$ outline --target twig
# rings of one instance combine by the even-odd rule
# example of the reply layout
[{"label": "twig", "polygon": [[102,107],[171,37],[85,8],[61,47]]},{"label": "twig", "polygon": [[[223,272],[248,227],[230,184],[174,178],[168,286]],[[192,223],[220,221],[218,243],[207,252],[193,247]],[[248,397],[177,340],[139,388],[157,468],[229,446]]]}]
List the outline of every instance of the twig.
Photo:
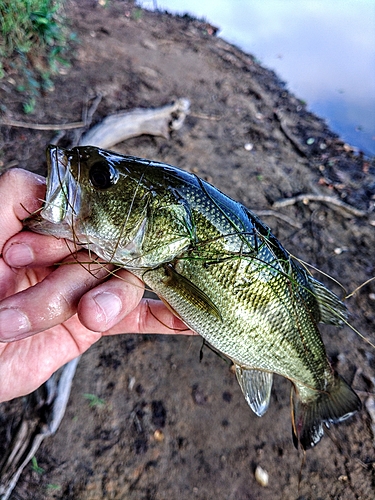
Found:
[{"label": "twig", "polygon": [[291,132],[290,132],[285,119],[283,119],[281,115],[275,110],[274,111],[274,118],[278,121],[280,128],[281,131],[284,135],[287,138],[298,153],[299,154],[304,157],[308,157],[306,152],[299,143],[294,137]]},{"label": "twig", "polygon": [[[103,96],[100,92],[93,100],[90,107],[88,107],[88,102],[92,99],[88,99],[84,107],[82,114],[82,120],[85,124],[85,129],[89,128],[92,122],[93,117],[102,99]],[[71,146],[74,147],[81,144],[80,143],[82,136],[85,130],[82,128],[75,131],[72,138],[72,142]]]},{"label": "twig", "polygon": [[279,213],[273,210],[257,210],[259,211],[255,211],[256,215],[264,217],[265,216],[271,216],[279,219],[298,229],[300,229],[303,227],[300,223],[296,221],[284,214]]},{"label": "twig", "polygon": [[194,112],[196,113],[190,113],[191,118],[192,117],[209,120],[214,121],[219,121],[223,118],[222,117],[221,115],[210,115]]},{"label": "twig", "polygon": [[276,201],[273,205],[273,208],[280,208],[288,206],[293,205],[301,201],[306,204],[311,201],[315,201],[330,204],[339,209],[348,212],[353,215],[357,217],[364,217],[369,214],[365,211],[359,210],[334,197],[324,195],[306,194],[302,194],[297,196]]},{"label": "twig", "polygon": [[82,118],[84,122],[86,127],[89,127],[91,124],[93,116],[97,109],[103,97],[103,93],[98,93],[98,94],[94,99],[89,109],[87,106],[87,104],[82,115]]},{"label": "twig", "polygon": [[0,120],[0,125],[12,126],[15,127],[26,128],[36,130],[68,130],[73,129],[85,127],[85,123],[82,121],[78,122],[74,122],[62,124],[40,124],[30,123],[8,119]]}]

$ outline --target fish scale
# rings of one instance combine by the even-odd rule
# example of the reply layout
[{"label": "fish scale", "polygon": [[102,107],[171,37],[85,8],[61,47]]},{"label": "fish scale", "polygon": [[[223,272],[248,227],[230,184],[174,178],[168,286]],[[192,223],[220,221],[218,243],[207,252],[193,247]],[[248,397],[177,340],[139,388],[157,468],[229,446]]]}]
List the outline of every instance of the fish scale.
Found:
[{"label": "fish scale", "polygon": [[330,366],[318,327],[318,321],[340,326],[347,321],[347,310],[336,296],[295,261],[272,234],[270,230],[255,214],[198,177],[168,165],[106,151],[88,146],[66,150],[51,145],[46,152],[49,171],[46,201],[40,213],[26,221],[26,226],[35,231],[75,240],[101,257],[129,270],[141,279],[193,330],[200,334],[217,350],[233,361],[238,381],[247,402],[258,416],[264,415],[269,403],[274,372],[292,381],[292,427],[294,444],[305,449],[314,446],[323,436],[323,425],[342,421],[356,412],[361,406],[359,398],[349,386]]},{"label": "fish scale", "polygon": [[[184,270],[179,268],[179,272],[193,282],[205,293],[211,298],[221,296],[220,303],[215,303],[222,312],[222,322],[217,322],[213,316],[204,321],[204,333],[201,326],[204,319],[200,317],[200,311],[195,311],[195,317],[187,323],[194,330],[199,329],[201,334],[215,347],[243,366],[277,370],[280,375],[297,378],[296,370],[301,378],[301,367],[295,363],[297,338],[294,325],[286,329],[281,327],[286,320],[285,313],[290,316],[283,306],[279,306],[279,313],[275,314],[274,300],[264,305],[265,300],[259,292],[259,282],[255,281],[255,290],[248,287],[246,294],[241,301],[231,293],[232,286],[227,273],[228,266],[223,264],[214,265],[210,266],[209,273],[204,274],[204,279],[196,280],[194,276],[202,274],[204,265],[189,261],[183,261]],[[150,287],[167,299],[174,309],[178,311],[183,308],[187,298],[175,293],[174,289],[163,283],[163,269],[146,272],[143,278]],[[289,353],[289,360],[282,362],[282,366],[277,366],[275,356],[269,359],[263,353],[272,350],[272,346],[277,344],[278,338],[286,343],[284,347]],[[319,382],[324,368],[321,363],[314,365],[314,375]],[[278,292],[282,288],[281,283],[274,292],[280,302],[280,296]],[[267,312],[270,307],[272,311],[272,320]],[[263,336],[262,342],[257,341],[259,336]],[[293,332],[287,336],[284,330]],[[191,312],[183,315],[190,318]],[[222,307],[229,302],[230,307]],[[277,332],[272,335],[271,329]],[[249,316],[249,308],[251,312],[251,320]],[[294,342],[290,344],[289,338]],[[294,318],[289,318],[289,323]]]}]

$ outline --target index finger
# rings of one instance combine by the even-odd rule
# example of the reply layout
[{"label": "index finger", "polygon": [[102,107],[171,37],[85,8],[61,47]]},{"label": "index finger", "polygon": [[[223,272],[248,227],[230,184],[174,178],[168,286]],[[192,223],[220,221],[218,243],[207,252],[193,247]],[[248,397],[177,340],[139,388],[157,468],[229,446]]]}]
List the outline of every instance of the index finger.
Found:
[{"label": "index finger", "polygon": [[0,254],[1,254],[5,243],[9,238],[20,231],[23,226],[21,221],[41,207],[45,194],[45,178],[22,169],[10,169],[0,176],[0,195],[1,199],[0,208],[0,219],[1,223],[0,242]]}]

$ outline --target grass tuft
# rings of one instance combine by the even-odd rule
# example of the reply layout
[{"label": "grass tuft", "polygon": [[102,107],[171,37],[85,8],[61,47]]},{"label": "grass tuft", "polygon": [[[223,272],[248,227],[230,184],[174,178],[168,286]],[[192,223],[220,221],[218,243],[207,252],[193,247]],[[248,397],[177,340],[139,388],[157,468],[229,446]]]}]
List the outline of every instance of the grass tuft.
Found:
[{"label": "grass tuft", "polygon": [[44,91],[53,89],[52,76],[58,72],[61,66],[68,66],[67,55],[68,44],[76,38],[68,29],[63,8],[64,0],[0,0],[0,79],[7,77],[16,82],[16,89],[25,95],[24,112],[29,113],[34,111],[36,98]]}]

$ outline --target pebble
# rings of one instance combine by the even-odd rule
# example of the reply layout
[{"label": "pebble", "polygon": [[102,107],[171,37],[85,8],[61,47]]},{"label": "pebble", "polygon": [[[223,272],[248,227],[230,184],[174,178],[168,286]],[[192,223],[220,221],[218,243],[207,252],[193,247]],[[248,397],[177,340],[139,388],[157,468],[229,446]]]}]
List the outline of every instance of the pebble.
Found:
[{"label": "pebble", "polygon": [[266,487],[268,486],[269,482],[269,475],[262,467],[258,465],[256,468],[255,473],[255,478],[256,480],[261,486]]},{"label": "pebble", "polygon": [[155,441],[160,442],[164,441],[164,435],[162,431],[160,430],[155,430],[154,435],[154,437]]}]

